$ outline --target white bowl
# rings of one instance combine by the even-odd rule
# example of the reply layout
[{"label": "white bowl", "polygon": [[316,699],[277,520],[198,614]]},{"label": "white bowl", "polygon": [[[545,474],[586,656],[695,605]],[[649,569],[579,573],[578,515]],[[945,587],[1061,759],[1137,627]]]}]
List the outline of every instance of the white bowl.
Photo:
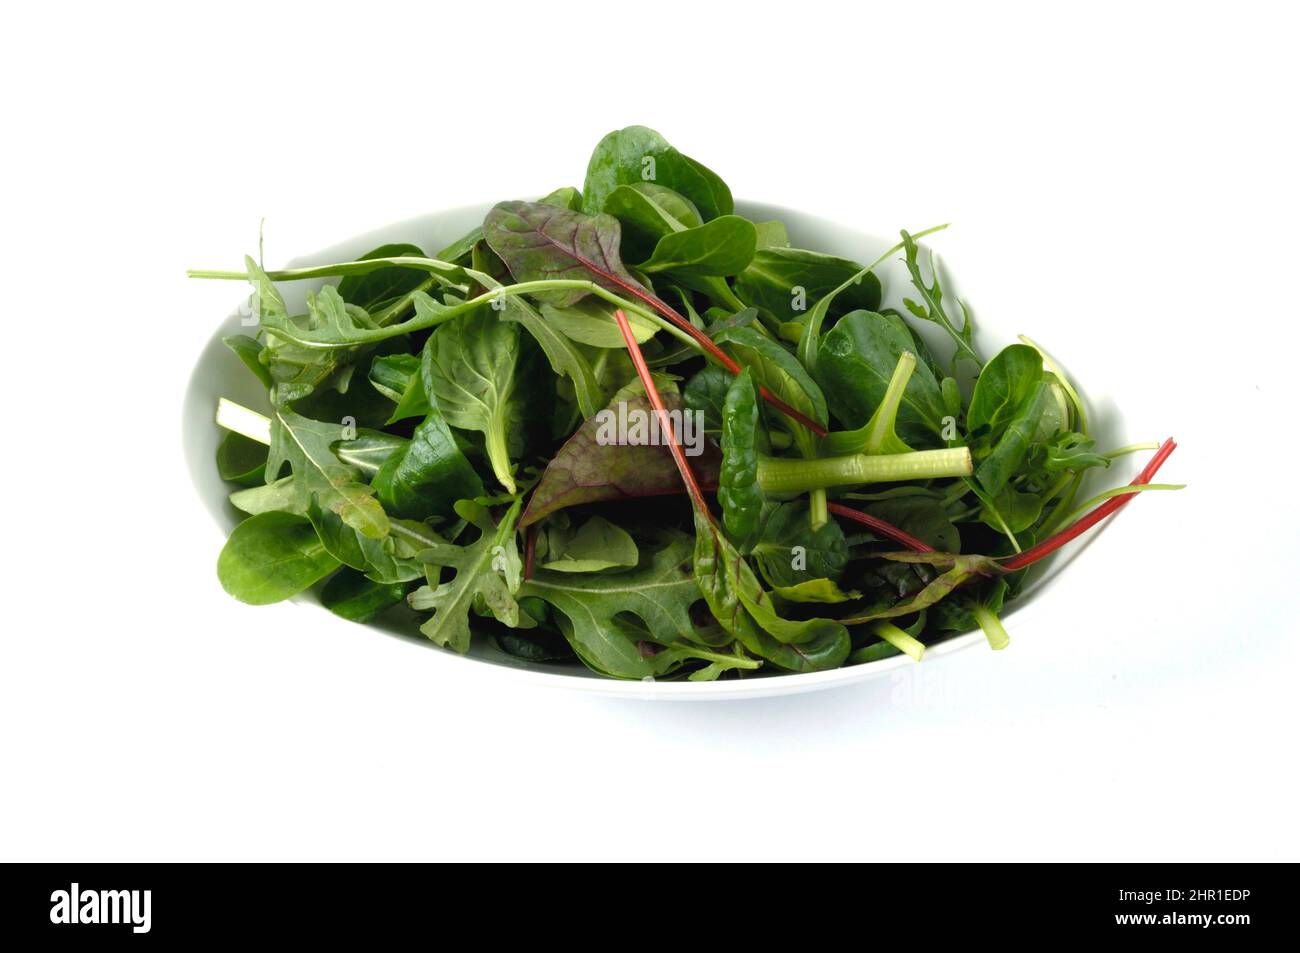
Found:
[{"label": "white bowl", "polygon": [[[361,627],[331,614],[310,591],[293,600],[304,606],[303,625],[353,625],[359,637],[374,636],[376,629],[410,640],[413,650],[423,649],[431,664],[492,665],[504,676],[534,684],[603,694],[660,699],[723,699],[797,693],[866,681],[918,663],[904,656],[817,673],[762,675],[720,682],[629,682],[597,676],[580,665],[531,664],[503,653],[487,638],[478,638],[466,657],[437,647],[415,630],[380,620]],[[222,342],[222,337],[247,331],[237,310],[220,323],[197,361],[184,397],[182,445],[197,494],[222,532],[212,538],[213,563],[223,539],[241,515],[227,501],[232,487],[219,478],[214,457],[222,433],[212,419],[219,396],[265,411],[269,409],[264,389]],[[410,242],[432,254],[480,224],[491,203],[428,214],[387,226],[289,262],[287,268],[350,260],[383,243]],[[875,236],[802,212],[763,203],[738,202],[738,211],[754,220],[779,219],[786,224],[793,245],[839,255],[864,263],[874,260],[898,240]],[[1007,608],[1003,620],[1018,634],[1036,621],[1062,568],[1087,544],[1087,538],[1061,550]],[[1042,333],[1042,329],[991,326],[980,315],[997,313],[996,301],[973,301],[978,349],[990,355],[1014,340],[1021,330]],[[895,260],[876,269],[883,285],[884,305],[901,309],[910,288],[905,268]],[[924,663],[985,642],[982,632],[955,635],[928,648]],[[1112,412],[1093,425],[1101,446],[1120,446],[1127,442],[1120,422]],[[306,292],[322,285],[322,281],[299,281],[280,285],[291,312],[304,310]],[[946,299],[954,302],[962,296],[960,285],[937,255]],[[950,352],[941,331],[931,325],[917,328],[940,356]],[[230,598],[221,591],[213,571],[213,598]]]}]

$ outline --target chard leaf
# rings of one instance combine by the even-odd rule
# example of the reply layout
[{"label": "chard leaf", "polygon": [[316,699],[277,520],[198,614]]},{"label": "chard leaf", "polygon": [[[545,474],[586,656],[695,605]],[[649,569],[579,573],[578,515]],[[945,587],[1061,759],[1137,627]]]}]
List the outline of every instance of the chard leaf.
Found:
[{"label": "chard leaf", "polygon": [[[685,490],[668,446],[662,445],[623,445],[606,441],[609,431],[602,431],[604,414],[587,419],[553,457],[532,495],[520,526],[527,526],[556,511],[572,505],[680,493]],[[706,487],[717,487],[720,454],[715,444],[704,439],[702,454],[689,459],[699,482]],[[607,408],[617,417],[621,402],[627,420],[648,419],[654,410],[643,394],[628,393],[626,388]],[[680,395],[662,393],[666,408],[671,412],[682,408]]]},{"label": "chard leaf", "polygon": [[[553,279],[575,279],[595,282],[614,292],[624,291],[628,286],[642,287],[622,263],[619,249],[621,233],[619,220],[604,214],[589,215],[538,203],[514,201],[500,203],[488,212],[484,222],[484,236],[489,246],[506,264],[517,282]],[[569,290],[550,290],[534,295],[538,301],[558,307],[572,306],[590,293],[580,288]]]},{"label": "chard leaf", "polygon": [[264,605],[284,600],[306,589],[338,568],[340,564],[324,547],[310,523],[300,516],[283,512],[267,512],[248,518],[235,527],[222,550],[217,563],[218,578],[226,592],[243,602],[255,605]]},{"label": "chard leaf", "polygon": [[608,198],[619,186],[651,182],[675,191],[690,200],[706,221],[734,212],[734,203],[729,189],[717,175],[698,162],[680,153],[655,131],[643,126],[631,126],[609,133],[597,145],[589,162],[583,188],[583,210],[590,214],[602,212]]},{"label": "chard leaf", "polygon": [[[419,588],[408,597],[409,605],[418,611],[432,611],[434,615],[420,627],[422,632],[436,643],[462,653],[468,650],[472,636],[469,621],[470,610],[479,604],[502,623],[513,628],[521,626],[521,616],[515,597],[520,588],[522,567],[515,541],[515,527],[520,508],[520,500],[514,501],[499,523],[494,523],[487,508],[470,500],[460,500],[455,507],[457,514],[482,531],[477,541],[467,546],[437,543],[419,552],[416,557],[426,565],[429,584]],[[449,581],[440,581],[441,568],[455,569],[455,576]]]},{"label": "chard leaf", "polygon": [[278,408],[271,417],[271,441],[266,470],[269,484],[287,463],[295,477],[292,482],[299,508],[305,511],[312,497],[317,499],[321,507],[338,515],[344,523],[366,536],[378,540],[388,533],[389,521],[371,488],[359,480],[359,470],[340,461],[332,448],[346,437],[344,426],[307,419],[285,408]]}]

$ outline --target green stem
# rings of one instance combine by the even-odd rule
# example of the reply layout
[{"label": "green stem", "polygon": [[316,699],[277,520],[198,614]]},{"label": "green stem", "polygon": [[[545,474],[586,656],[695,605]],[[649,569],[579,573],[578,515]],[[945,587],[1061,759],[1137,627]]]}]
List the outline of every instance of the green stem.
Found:
[{"label": "green stem", "polygon": [[516,486],[510,471],[509,453],[507,447],[505,426],[498,421],[494,419],[488,427],[485,433],[485,448],[495,476],[508,493],[512,494],[516,493]]},{"label": "green stem", "polygon": [[843,485],[966,476],[972,473],[971,455],[967,447],[952,448],[870,456],[859,454],[805,460],[765,457],[760,456],[757,469],[760,487],[767,493],[797,493]]},{"label": "green stem", "polygon": [[981,628],[984,632],[991,648],[995,650],[1000,650],[1006,648],[1010,641],[1009,635],[997,615],[985,605],[977,603],[973,608],[973,613]]},{"label": "green stem", "polygon": [[810,519],[810,526],[813,531],[818,530],[828,522],[829,518],[827,493],[824,488],[812,489],[809,495]]},{"label": "green stem", "polygon": [[919,663],[922,659],[925,651],[925,645],[902,629],[886,620],[879,620],[869,625],[869,630],[886,642]]},{"label": "green stem", "polygon": [[1186,484],[1128,484],[1113,488],[1098,494],[1083,504],[1075,508],[1062,522],[1068,525],[1074,522],[1091,510],[1098,504],[1114,497],[1136,492],[1152,490],[1177,490],[1185,488]]}]

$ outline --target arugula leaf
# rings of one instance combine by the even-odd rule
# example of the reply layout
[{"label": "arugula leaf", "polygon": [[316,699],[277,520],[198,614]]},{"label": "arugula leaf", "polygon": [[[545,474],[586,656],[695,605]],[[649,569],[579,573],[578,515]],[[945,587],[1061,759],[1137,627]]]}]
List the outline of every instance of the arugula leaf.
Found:
[{"label": "arugula leaf", "polygon": [[[455,507],[457,514],[481,531],[478,541],[466,546],[438,543],[421,550],[415,557],[427,566],[428,584],[408,595],[408,604],[417,611],[433,611],[432,617],[420,626],[420,631],[436,643],[462,653],[468,650],[472,637],[469,621],[470,610],[479,604],[505,626],[520,627],[521,617],[515,595],[520,589],[522,566],[514,538],[521,502],[517,498],[498,523],[494,523],[487,508],[471,500],[460,500]],[[449,581],[440,581],[440,569],[453,568],[456,575]]]},{"label": "arugula leaf", "polygon": [[921,303],[904,298],[905,307],[916,317],[939,325],[946,331],[957,347],[952,364],[954,370],[958,361],[964,358],[980,366],[981,362],[972,345],[973,324],[963,303],[961,306],[964,318],[961,328],[957,328],[946,313],[942,302],[943,296],[937,269],[934,265],[933,255],[929,256],[932,276],[930,285],[925,283],[918,262],[919,247],[912,236],[906,231],[900,231],[905,250],[905,262],[914,286],[922,297]]},{"label": "arugula leaf", "polygon": [[[571,574],[540,570],[520,588],[520,595],[543,599],[558,611],[567,623],[560,628],[579,657],[594,670],[614,677],[635,679],[665,675],[694,658],[714,660],[717,654],[694,642],[698,634],[689,611],[701,597],[691,573],[691,545],[686,538],[676,534],[664,545],[642,557],[636,569],[615,574]],[[664,648],[659,652],[645,652],[640,643],[648,640]],[[630,629],[622,620],[631,615],[645,628]]]},{"label": "arugula leaf", "polygon": [[345,426],[307,419],[283,407],[275,411],[271,419],[271,442],[266,468],[267,483],[271,483],[284,465],[288,464],[294,476],[293,484],[299,507],[305,509],[314,496],[323,508],[336,513],[344,523],[366,536],[376,540],[386,535],[389,528],[388,518],[369,486],[359,481],[357,468],[342,463],[332,448],[346,437]]}]

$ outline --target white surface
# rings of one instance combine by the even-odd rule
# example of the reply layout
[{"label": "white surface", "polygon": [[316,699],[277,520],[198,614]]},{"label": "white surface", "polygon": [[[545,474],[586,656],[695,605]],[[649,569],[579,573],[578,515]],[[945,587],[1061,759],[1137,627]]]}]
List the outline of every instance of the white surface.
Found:
[{"label": "white surface", "polygon": [[[840,3],[713,13],[700,3],[646,8],[555,3],[468,23],[440,17],[427,3],[368,15],[356,6],[71,9],[14,12],[4,39],[7,370],[0,378],[13,432],[4,445],[6,610],[0,653],[0,857],[39,859],[713,857],[1296,859],[1296,682],[1294,442],[1296,185],[1294,18],[1279,6],[1095,5],[1073,16],[1034,7],[854,11]],[[494,672],[428,664],[405,643],[340,626],[302,627],[296,605],[249,609],[224,598],[212,575],[217,543],[178,454],[179,399],[194,356],[232,300],[231,286],[186,282],[185,266],[235,266],[267,217],[267,259],[276,262],[413,213],[579,183],[590,147],[608,129],[646,123],[723,174],[734,190],[878,230],[954,221],[953,238],[934,241],[968,284],[1019,282],[1024,296],[995,325],[1022,328],[1069,364],[1104,357],[1105,374],[1084,386],[1144,411],[1129,430],[1181,441],[1162,477],[1190,482],[1189,491],[1137,500],[1107,532],[1105,559],[1080,558],[1051,597],[1074,603],[1055,632],[1018,638],[1001,654],[971,650],[870,684],[811,695],[720,705],[657,705],[508,687]]]}]

